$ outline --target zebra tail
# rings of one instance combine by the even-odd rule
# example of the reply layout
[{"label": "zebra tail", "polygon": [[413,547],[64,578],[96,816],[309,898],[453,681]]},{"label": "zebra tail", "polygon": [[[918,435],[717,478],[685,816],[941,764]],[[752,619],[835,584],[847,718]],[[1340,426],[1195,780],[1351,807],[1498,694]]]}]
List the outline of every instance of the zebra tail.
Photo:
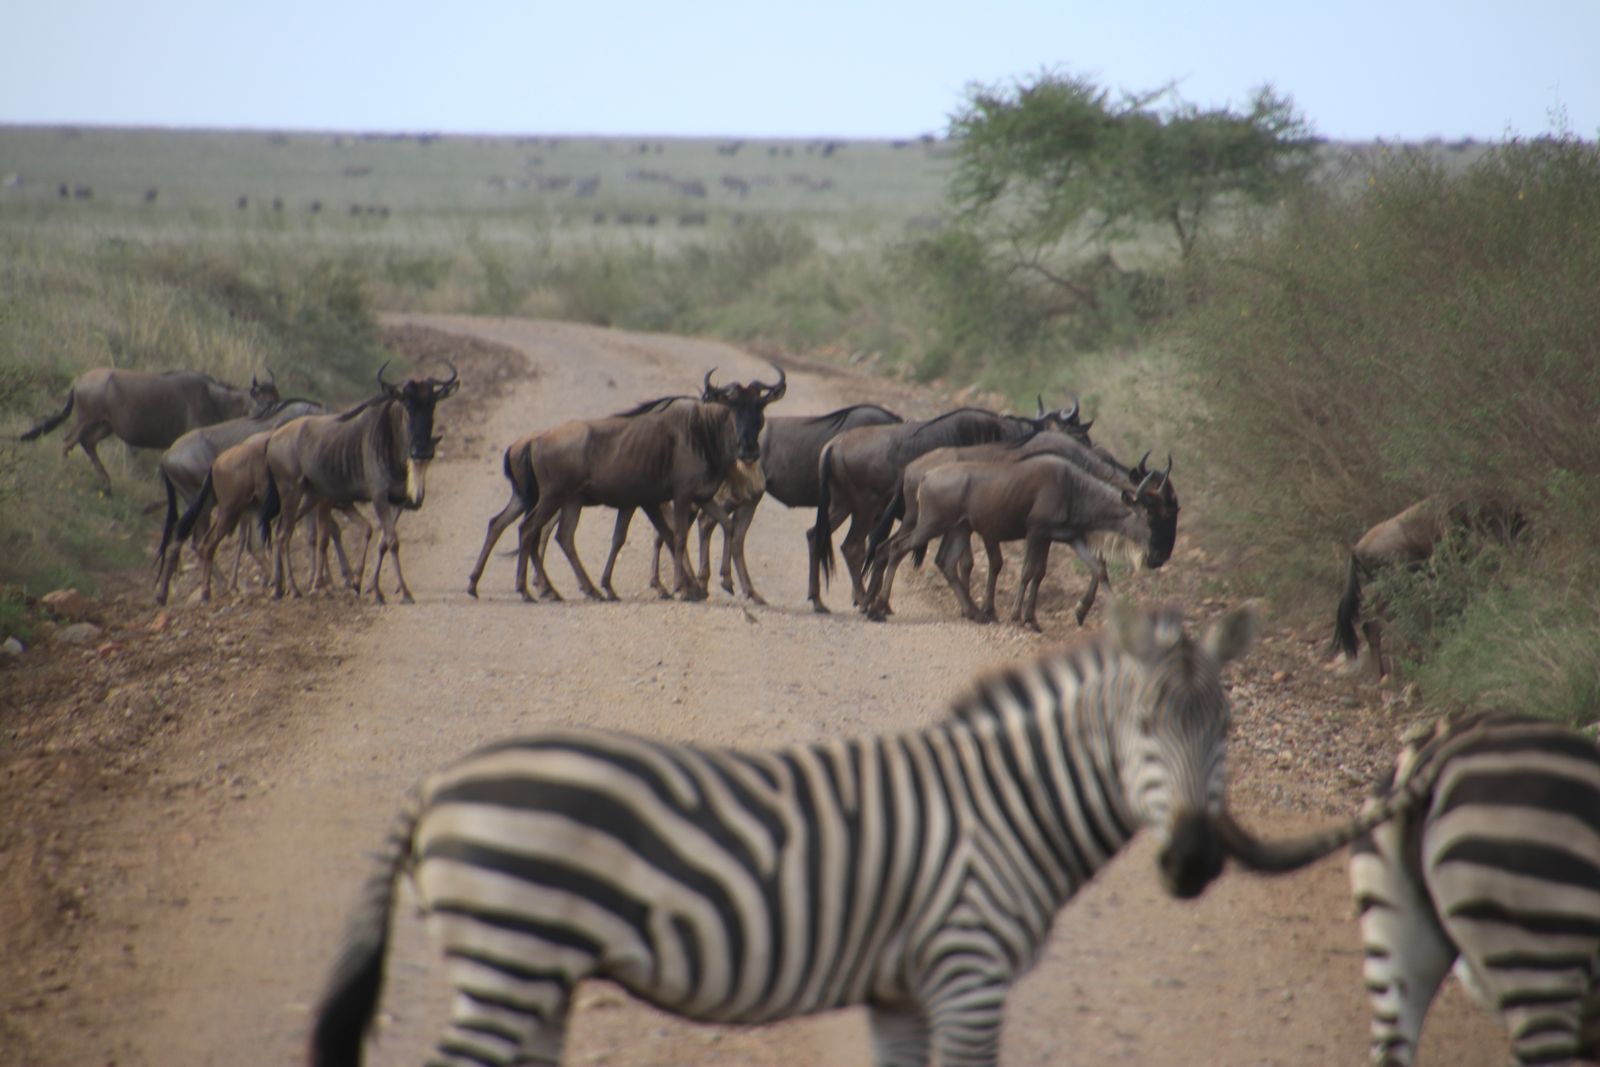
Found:
[{"label": "zebra tail", "polygon": [[812,532],[811,549],[825,583],[830,584],[835,561],[832,541],[831,516],[831,490],[832,448],[826,445],[821,456],[819,472],[819,492],[816,524]]},{"label": "zebra tail", "polygon": [[1351,658],[1356,657],[1359,651],[1355,626],[1360,614],[1361,588],[1361,568],[1356,556],[1352,552],[1345,591],[1338,605],[1334,638],[1335,645]]},{"label": "zebra tail", "polygon": [[1365,836],[1377,827],[1395,818],[1405,816],[1431,795],[1436,771],[1448,755],[1449,749],[1442,749],[1431,758],[1427,771],[1412,777],[1386,795],[1371,802],[1354,818],[1342,825],[1287,840],[1273,841],[1259,839],[1238,824],[1226,809],[1216,820],[1215,827],[1226,852],[1245,869],[1257,874],[1274,875],[1298,870]]},{"label": "zebra tail", "polygon": [[[209,470],[200,491],[195,499],[177,522],[174,532],[175,543],[181,544],[191,533],[204,510],[216,498],[212,475]],[[170,505],[172,489],[169,482],[168,490]]]},{"label": "zebra tail", "polygon": [[903,518],[905,511],[904,484],[903,476],[897,480],[895,493],[891,501],[877,521],[868,538],[865,549],[865,557],[869,564],[875,559],[878,549],[889,536],[895,522]]},{"label": "zebra tail", "polygon": [[271,545],[271,522],[281,512],[282,502],[275,478],[269,469],[267,473],[267,482],[265,496],[259,512],[258,522],[260,534],[263,544]]},{"label": "zebra tail", "polygon": [[75,399],[75,390],[70,390],[65,405],[59,414],[49,417],[34,427],[20,435],[20,441],[32,441],[53,430],[66,420],[73,410]]},{"label": "zebra tail", "polygon": [[369,877],[347,929],[344,943],[314,1015],[308,1060],[310,1067],[360,1067],[366,1033],[370,1029],[380,997],[397,879],[407,865],[418,813],[415,797],[404,808],[380,856],[380,867]]}]

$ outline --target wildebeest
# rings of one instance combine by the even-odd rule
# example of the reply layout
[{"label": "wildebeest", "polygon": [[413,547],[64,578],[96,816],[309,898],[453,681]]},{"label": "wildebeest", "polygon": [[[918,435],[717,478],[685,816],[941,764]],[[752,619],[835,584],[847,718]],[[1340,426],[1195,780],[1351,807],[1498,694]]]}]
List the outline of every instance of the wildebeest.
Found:
[{"label": "wildebeest", "polygon": [[[1131,490],[1149,473],[1145,465],[1148,453],[1134,469],[1125,467],[1103,448],[1088,444],[1083,437],[1055,430],[1046,430],[1020,441],[937,449],[914,460],[904,469],[893,499],[869,537],[866,548],[871,572],[867,587],[868,604],[876,602],[888,560],[887,542],[894,523],[905,516],[908,500],[914,500],[923,478],[932,470],[947,463],[961,461],[1019,461],[1035,455],[1052,454],[1060,456],[1116,488]],[[969,531],[957,528],[944,535],[935,561],[950,582],[958,582],[970,593],[970,575],[973,561]],[[973,621],[993,621],[993,597],[992,592],[982,616]],[[922,549],[913,550],[913,561],[920,566]]]},{"label": "wildebeest", "polygon": [[816,522],[810,533],[808,597],[816,612],[828,612],[821,599],[820,577],[830,577],[834,563],[832,532],[848,518],[853,521],[841,548],[852,583],[852,603],[865,608],[864,567],[866,538],[886,507],[890,506],[901,471],[912,459],[938,448],[1023,439],[1042,430],[1077,425],[1078,407],[1045,413],[1040,402],[1041,413],[1033,419],[968,407],[956,409],[929,420],[862,427],[840,433],[823,447],[818,460],[818,491]]},{"label": "wildebeest", "polygon": [[[897,567],[906,554],[957,528],[982,537],[990,562],[987,601],[992,612],[1002,541],[1027,541],[1014,618],[1037,631],[1036,602],[1052,542],[1068,543],[1096,577],[1076,611],[1081,625],[1100,583],[1110,584],[1104,561],[1091,542],[1097,537],[1116,536],[1138,547],[1144,567],[1159,568],[1170,556],[1175,538],[1178,504],[1166,472],[1150,472],[1134,490],[1119,489],[1058,455],[1046,453],[1015,461],[964,461],[938,466],[925,475],[914,498],[907,501],[906,521],[888,544],[889,560],[878,599],[869,606],[869,616],[878,620],[884,616]],[[964,587],[952,579],[951,584],[968,618],[983,617]]]},{"label": "wildebeest", "polygon": [[[532,469],[519,481],[533,497],[520,529],[516,588],[527,600],[526,569],[531,560],[541,596],[554,594],[535,548],[541,529],[560,512],[573,519],[558,523],[556,537],[588,597],[604,599],[583,568],[571,536],[577,508],[600,505],[623,509],[673,504],[671,522],[676,592],[690,600],[706,596],[687,564],[686,548],[689,527],[698,509],[707,509],[723,521],[712,499],[737,460],[757,460],[765,409],[786,392],[786,375],[780,367],[778,383],[713,385],[708,371],[699,402],[667,404],[663,410],[649,410],[660,402],[650,401],[621,416],[569,422],[538,435],[524,454]],[[474,588],[493,541],[494,524],[468,584]]]},{"label": "wildebeest", "polygon": [[[302,399],[282,400],[261,414],[228,420],[190,430],[170,446],[160,459],[159,468],[167,505],[162,537],[155,559],[158,591],[157,603],[165,603],[165,590],[178,563],[183,539],[172,536],[179,523],[180,509],[185,510],[196,500],[215,460],[226,450],[258,432],[275,428],[304,415],[324,413],[325,407],[320,402]],[[203,535],[206,517],[203,510],[190,525],[191,530]]]},{"label": "wildebeest", "polygon": [[393,555],[399,593],[406,604],[414,600],[403,578],[396,530],[397,508],[416,509],[424,502],[426,470],[440,439],[432,434],[436,404],[456,392],[460,380],[453,365],[448,380],[412,378],[399,385],[385,381],[384,365],[377,374],[380,394],[338,415],[307,416],[274,430],[267,447],[269,478],[261,520],[263,531],[274,516],[280,516],[274,549],[274,596],[283,596],[289,541],[305,495],[316,505],[318,526],[329,520],[332,507],[369,501],[376,512],[382,532],[370,589],[377,603],[384,600],[379,581],[385,555]]},{"label": "wildebeest", "polygon": [[20,436],[25,442],[49,433],[76,411],[76,420],[65,439],[63,455],[80,445],[109,492],[112,480],[96,453],[97,444],[112,434],[133,448],[166,449],[189,430],[243,416],[258,416],[281,400],[273,376],[264,382],[253,378],[248,391],[222,383],[203,373],[179,370],[156,374],[133,370],[101,367],[84,372],[72,384],[64,408]]},{"label": "wildebeest", "polygon": [[1380,680],[1390,673],[1382,654],[1382,621],[1375,615],[1361,622],[1362,584],[1381,569],[1393,566],[1417,566],[1429,559],[1445,539],[1453,534],[1472,533],[1506,544],[1518,537],[1526,526],[1523,513],[1501,501],[1445,500],[1431,496],[1374,525],[1351,547],[1346,588],[1337,608],[1334,645],[1353,661],[1359,654],[1358,624],[1370,647],[1376,675]]}]

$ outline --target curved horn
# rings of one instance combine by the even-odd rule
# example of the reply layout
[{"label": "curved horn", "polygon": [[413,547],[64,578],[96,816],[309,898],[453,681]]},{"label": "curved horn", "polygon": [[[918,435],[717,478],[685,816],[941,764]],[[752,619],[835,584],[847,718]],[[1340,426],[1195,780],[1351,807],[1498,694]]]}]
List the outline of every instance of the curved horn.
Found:
[{"label": "curved horn", "polygon": [[1078,396],[1073,396],[1071,409],[1063,415],[1063,421],[1069,423],[1076,422],[1080,412],[1080,404]]},{"label": "curved horn", "polygon": [[1134,467],[1130,469],[1130,474],[1136,477],[1141,477],[1140,472],[1148,472],[1147,462],[1150,454],[1148,449],[1140,460]]},{"label": "curved horn", "polygon": [[1036,418],[1042,419],[1046,416],[1046,411],[1043,405],[1042,394],[1036,394],[1036,401],[1037,407],[1036,414]]},{"label": "curved horn", "polygon": [[1148,486],[1160,477],[1157,472],[1147,472],[1139,482],[1135,490],[1135,497],[1143,497]]},{"label": "curved horn", "polygon": [[275,373],[273,369],[269,364],[265,367],[268,371],[269,377],[269,383],[275,385]]},{"label": "curved horn", "polygon": [[776,384],[769,387],[765,387],[769,395],[769,401],[774,400],[783,395],[786,390],[786,373],[783,368],[775,364],[772,364],[778,375],[778,380]]},{"label": "curved horn", "polygon": [[458,371],[452,361],[446,359],[445,361],[451,372],[450,378],[439,384],[448,386],[456,382],[459,377]]},{"label": "curved horn", "polygon": [[384,364],[380,366],[376,380],[380,387],[386,390],[390,387],[384,378],[385,371],[390,361],[386,360]]},{"label": "curved horn", "polygon": [[1161,473],[1161,483],[1163,486],[1169,481],[1171,472],[1173,467],[1172,455],[1169,453],[1168,461],[1165,468]]},{"label": "curved horn", "polygon": [[703,394],[709,394],[712,390],[711,380],[716,368],[714,367],[706,372],[703,384]]}]

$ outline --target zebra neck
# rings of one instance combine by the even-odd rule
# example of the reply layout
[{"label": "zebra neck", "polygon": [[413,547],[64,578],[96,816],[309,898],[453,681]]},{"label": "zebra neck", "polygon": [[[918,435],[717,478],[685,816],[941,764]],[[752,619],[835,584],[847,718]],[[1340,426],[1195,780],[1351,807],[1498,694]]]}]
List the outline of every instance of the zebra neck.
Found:
[{"label": "zebra neck", "polygon": [[1063,655],[986,678],[939,731],[960,772],[951,779],[964,792],[977,832],[1019,881],[1034,881],[1027,894],[1058,909],[1131,839],[1139,825],[1127,801],[1116,748],[1115,715],[1127,698],[1131,680],[1117,655],[1097,642]]}]

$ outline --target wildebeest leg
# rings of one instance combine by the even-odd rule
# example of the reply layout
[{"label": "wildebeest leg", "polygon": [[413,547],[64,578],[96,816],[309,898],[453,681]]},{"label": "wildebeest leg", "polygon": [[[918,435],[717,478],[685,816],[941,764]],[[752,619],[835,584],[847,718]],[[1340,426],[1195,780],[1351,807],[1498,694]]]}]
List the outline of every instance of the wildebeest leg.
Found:
[{"label": "wildebeest leg", "polygon": [[274,534],[276,541],[274,552],[273,599],[282,599],[285,589],[285,580],[296,598],[301,595],[293,577],[291,542],[293,531],[301,512],[301,494],[295,486],[279,485],[278,489],[280,496],[280,510],[277,528]]},{"label": "wildebeest leg", "polygon": [[[701,550],[698,574],[698,585],[709,593],[710,581],[710,545],[711,535],[717,527],[724,531],[724,559],[727,560],[734,519],[716,498],[701,504],[698,517],[701,533],[700,546]],[[724,587],[730,594],[734,592],[731,580],[725,580]],[[706,525],[708,517],[713,525]]]},{"label": "wildebeest leg", "polygon": [[[237,527],[245,509],[224,504],[218,507],[204,539],[197,551],[200,559],[201,575],[200,600],[207,603],[211,596],[211,586],[215,553],[220,545]],[[245,530],[239,530],[239,539],[241,556],[245,540]],[[237,573],[238,565],[236,560],[234,583],[237,590]]]},{"label": "wildebeest leg", "polygon": [[1362,631],[1366,638],[1373,662],[1377,680],[1381,683],[1389,673],[1383,660],[1382,645],[1382,624],[1377,618],[1370,618],[1361,624]]},{"label": "wildebeest leg", "polygon": [[[103,482],[105,492],[109,495],[112,489],[112,482],[108,472],[97,454],[97,444],[110,435],[110,427],[104,423],[94,423],[80,429],[76,442],[82,449]],[[69,451],[74,439],[70,436],[64,454]]]},{"label": "wildebeest leg", "polygon": [[469,576],[467,591],[470,596],[477,598],[477,586],[492,550],[507,527],[518,518],[528,512],[520,493],[513,491],[511,499],[503,509],[489,521],[484,543],[474,566]]},{"label": "wildebeest leg", "polygon": [[[352,505],[344,509],[351,521],[361,526],[363,539],[359,562],[352,575],[341,549],[340,554],[341,562],[344,566],[344,572],[347,586],[359,595],[363,576],[373,534],[372,526],[355,506]],[[336,527],[334,532],[336,549],[339,549],[338,532]]]},{"label": "wildebeest leg", "polygon": [[[808,600],[812,603],[814,612],[825,614],[830,612],[820,597],[820,563],[818,554],[815,550],[817,531],[814,527],[807,530],[809,570],[808,579]],[[830,537],[849,516],[847,512],[837,512],[830,510],[827,536]]]},{"label": "wildebeest leg", "polygon": [[748,572],[745,555],[745,540],[761,498],[739,505],[733,516],[733,528],[725,542],[723,562],[723,585],[731,594],[733,586],[728,572],[730,554],[746,598],[757,604],[766,604],[765,600],[755,591]]},{"label": "wildebeest leg", "polygon": [[1079,539],[1067,542],[1090,571],[1091,577],[1090,585],[1077,607],[1075,614],[1077,622],[1081,626],[1092,607],[1100,585],[1104,584],[1109,592],[1111,586],[1107,566],[1103,558],[1084,540]]},{"label": "wildebeest leg", "polygon": [[673,501],[673,553],[675,574],[674,589],[683,599],[693,601],[704,600],[707,595],[706,590],[699,585],[688,561],[687,542],[690,528],[695,517],[696,505],[688,498],[680,498]]},{"label": "wildebeest leg", "polygon": [[851,527],[840,546],[840,552],[843,557],[852,582],[852,604],[865,612],[868,607],[865,580],[866,554],[865,547],[866,540],[876,522],[876,516],[857,514],[852,517]]},{"label": "wildebeest leg", "polygon": [[385,554],[392,556],[400,594],[404,603],[413,603],[414,599],[404,579],[400,561],[396,528],[397,515],[392,505],[385,499],[373,502],[382,532],[379,543],[377,561],[375,565],[370,590],[378,604],[386,603],[379,584]]},{"label": "wildebeest leg", "polygon": [[880,587],[877,592],[876,597],[866,610],[867,617],[874,621],[883,621],[890,612],[889,607],[893,584],[898,568],[906,555],[918,549],[923,548],[942,532],[934,522],[923,522],[917,512],[909,511],[895,533],[885,544],[888,552]]},{"label": "wildebeest leg", "polygon": [[596,600],[606,599],[590,578],[585,569],[577,552],[575,542],[575,532],[581,513],[581,506],[575,502],[563,507],[555,535],[556,540],[569,562],[579,583],[581,590],[586,597]]},{"label": "wildebeest leg", "polygon": [[533,511],[524,517],[519,528],[519,542],[516,572],[515,590],[524,601],[533,601],[527,587],[527,572],[531,562],[540,599],[561,600],[560,596],[549,582],[543,563],[543,546],[539,542],[547,527],[561,506],[546,495]]},{"label": "wildebeest leg", "polygon": [[[615,565],[626,538],[635,510],[632,506],[617,509],[610,550],[601,578],[600,585],[607,599],[615,601],[620,599],[611,584]],[[656,551],[659,556],[659,538]]]},{"label": "wildebeest leg", "polygon": [[[988,570],[985,605],[976,620],[983,623],[993,622],[996,618],[997,581],[1004,564],[1000,543],[985,537],[984,542],[988,565]],[[969,537],[961,558],[966,564],[965,570],[962,574],[963,588],[969,588],[972,555]]]},{"label": "wildebeest leg", "polygon": [[1027,539],[1016,606],[1012,619],[1036,631],[1041,630],[1036,617],[1036,607],[1037,593],[1047,566],[1051,540],[1047,532],[1031,531]]},{"label": "wildebeest leg", "polygon": [[672,540],[672,529],[659,505],[652,504],[642,507],[655,532],[651,572],[649,584],[662,600],[670,598],[671,592],[662,581],[660,573],[660,562],[662,549],[670,547]]}]

